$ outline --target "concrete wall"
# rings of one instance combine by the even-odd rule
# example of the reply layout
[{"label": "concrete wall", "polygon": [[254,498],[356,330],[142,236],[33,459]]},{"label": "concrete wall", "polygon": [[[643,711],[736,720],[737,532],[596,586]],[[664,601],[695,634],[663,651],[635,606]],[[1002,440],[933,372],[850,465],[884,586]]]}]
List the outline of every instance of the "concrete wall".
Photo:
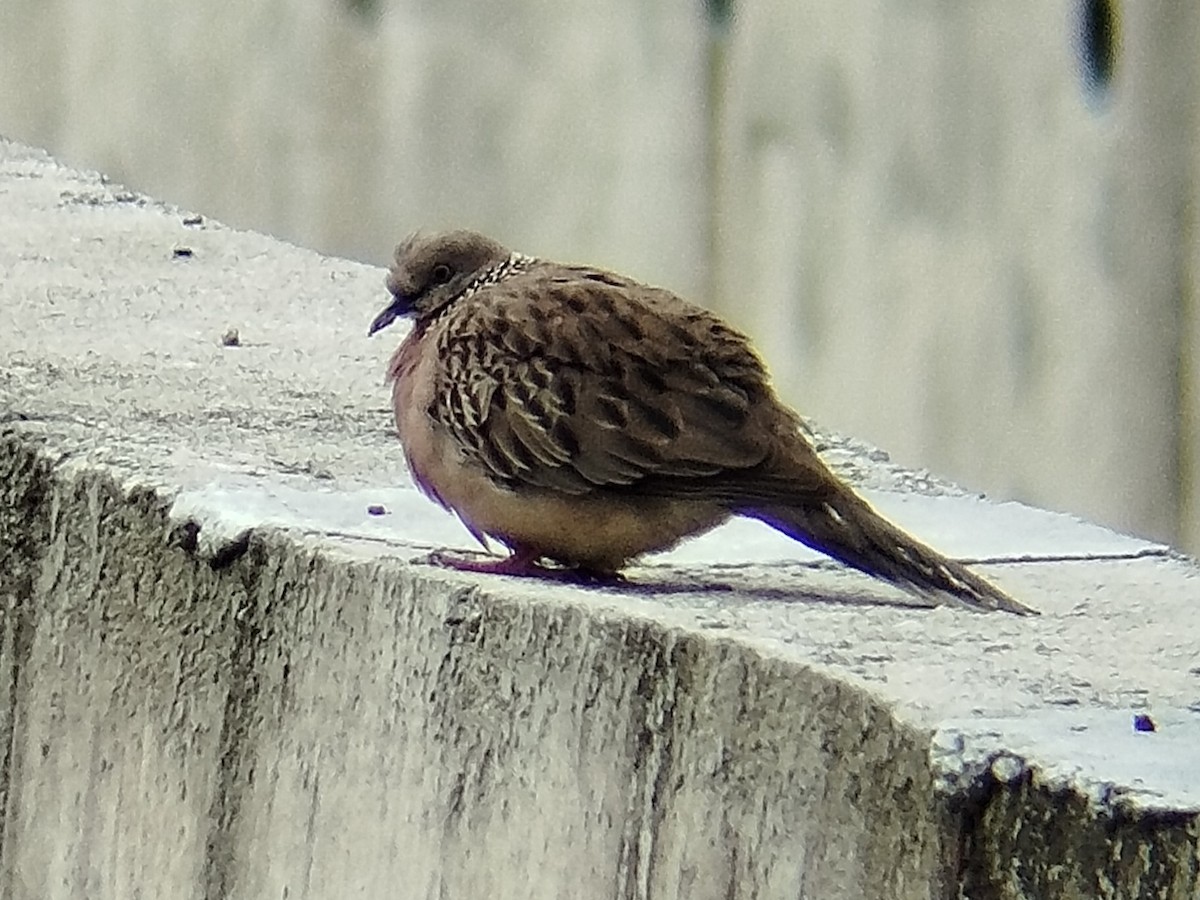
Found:
[{"label": "concrete wall", "polygon": [[1190,383],[1194,282],[1199,17],[1190,4],[1114,3],[1119,38],[1112,84],[1104,94],[1087,92],[1079,69],[1078,2],[866,4],[771,2],[736,4],[722,25],[719,3],[534,3],[493,9],[485,4],[257,0],[229,16],[197,4],[16,0],[0,7],[0,132],[25,137],[150,191],[330,252],[383,262],[398,237],[419,225],[467,224],[491,231],[532,252],[609,263],[713,303],[757,336],[790,399],[819,420],[887,446],[908,464],[931,466],[991,491],[1077,511],[1117,526],[1199,547]]},{"label": "concrete wall", "polygon": [[[19,570],[4,568],[5,767],[0,894],[11,900],[366,896],[535,898],[881,896],[923,899],[938,868],[941,839],[923,738],[857,692],[839,689],[799,666],[766,665],[750,649],[555,603],[495,603],[415,574],[284,542],[254,543],[244,557],[220,573],[164,541],[167,507],[149,494],[126,495],[99,472],[59,473],[11,434],[0,451],[6,505],[35,515],[0,532],[5,563],[20,540]],[[879,816],[868,831],[858,819],[858,803]],[[835,760],[844,741],[862,747],[852,760]],[[842,802],[848,781],[863,792],[854,806]]]},{"label": "concrete wall", "polygon": [[[870,498],[924,538],[974,564],[1044,615],[1017,617],[923,608],[893,589],[817,559],[790,540],[730,526],[631,570],[632,586],[613,591],[455,573],[427,564],[428,551],[470,541],[462,527],[419,495],[404,471],[380,377],[392,343],[363,337],[377,303],[381,271],[216,225],[61,166],[32,148],[0,144],[0,640],[0,896],[7,900],[156,897],[238,900],[400,896],[416,898],[901,898],[1196,897],[1200,830],[1197,569],[1166,549],[1034,509],[986,503],[942,483],[886,466],[872,449],[826,437],[821,445],[838,470],[879,488]],[[1158,723],[1154,734],[1132,729],[1135,711]],[[219,339],[231,324],[241,331],[236,347]]]}]

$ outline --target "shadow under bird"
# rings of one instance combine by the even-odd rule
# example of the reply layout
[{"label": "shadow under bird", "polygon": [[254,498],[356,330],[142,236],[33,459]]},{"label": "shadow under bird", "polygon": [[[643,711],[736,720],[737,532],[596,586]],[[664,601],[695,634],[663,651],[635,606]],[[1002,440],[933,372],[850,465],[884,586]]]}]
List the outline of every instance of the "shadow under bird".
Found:
[{"label": "shadow under bird", "polygon": [[477,232],[457,231],[410,237],[398,247],[386,284],[393,298],[369,326],[372,335],[403,316],[414,323],[388,365],[397,428],[414,480],[426,495],[455,513],[482,544],[489,535],[509,548],[510,557],[486,561],[439,556],[444,565],[471,571],[542,577],[570,577],[615,578],[622,567],[641,554],[663,550],[736,516],[752,517],[841,562],[928,599],[1021,614],[1034,612],[959,563],[945,557],[885,520],[824,464],[802,432],[800,417],[777,398],[764,365],[747,338],[712,313],[669,292],[602,269],[551,262],[514,252]]}]

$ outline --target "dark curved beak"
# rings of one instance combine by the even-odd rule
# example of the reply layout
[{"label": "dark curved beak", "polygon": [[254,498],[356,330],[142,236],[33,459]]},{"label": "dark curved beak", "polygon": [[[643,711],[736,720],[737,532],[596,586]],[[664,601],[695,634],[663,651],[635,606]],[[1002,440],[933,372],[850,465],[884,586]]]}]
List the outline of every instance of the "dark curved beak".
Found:
[{"label": "dark curved beak", "polygon": [[379,313],[371,322],[368,332],[368,337],[385,328],[410,310],[410,304],[404,296],[395,296],[392,302]]}]

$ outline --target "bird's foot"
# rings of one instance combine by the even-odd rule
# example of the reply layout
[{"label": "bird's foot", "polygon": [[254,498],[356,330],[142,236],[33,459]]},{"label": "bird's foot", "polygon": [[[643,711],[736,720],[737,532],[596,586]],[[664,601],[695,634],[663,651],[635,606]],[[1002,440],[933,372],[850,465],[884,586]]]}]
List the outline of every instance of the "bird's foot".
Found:
[{"label": "bird's foot", "polygon": [[470,558],[456,555],[440,550],[430,554],[427,561],[431,564],[460,571],[484,574],[492,574],[522,577],[547,577],[559,571],[543,565],[535,554],[518,551],[503,559],[487,558]]},{"label": "bird's foot", "polygon": [[531,578],[591,586],[626,586],[629,582],[619,573],[602,571],[578,567],[572,568],[546,565],[540,556],[531,551],[517,550],[505,559],[471,559],[440,551],[431,552],[427,560],[431,564],[466,572]]}]

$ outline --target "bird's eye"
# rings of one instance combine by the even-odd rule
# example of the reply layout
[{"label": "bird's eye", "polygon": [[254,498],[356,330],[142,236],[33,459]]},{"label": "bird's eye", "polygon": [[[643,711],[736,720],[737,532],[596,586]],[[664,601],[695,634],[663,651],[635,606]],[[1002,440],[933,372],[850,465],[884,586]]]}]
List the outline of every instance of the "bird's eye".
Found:
[{"label": "bird's eye", "polygon": [[436,264],[431,271],[431,279],[434,284],[443,284],[449,281],[451,277],[451,270],[449,266],[445,264]]}]

